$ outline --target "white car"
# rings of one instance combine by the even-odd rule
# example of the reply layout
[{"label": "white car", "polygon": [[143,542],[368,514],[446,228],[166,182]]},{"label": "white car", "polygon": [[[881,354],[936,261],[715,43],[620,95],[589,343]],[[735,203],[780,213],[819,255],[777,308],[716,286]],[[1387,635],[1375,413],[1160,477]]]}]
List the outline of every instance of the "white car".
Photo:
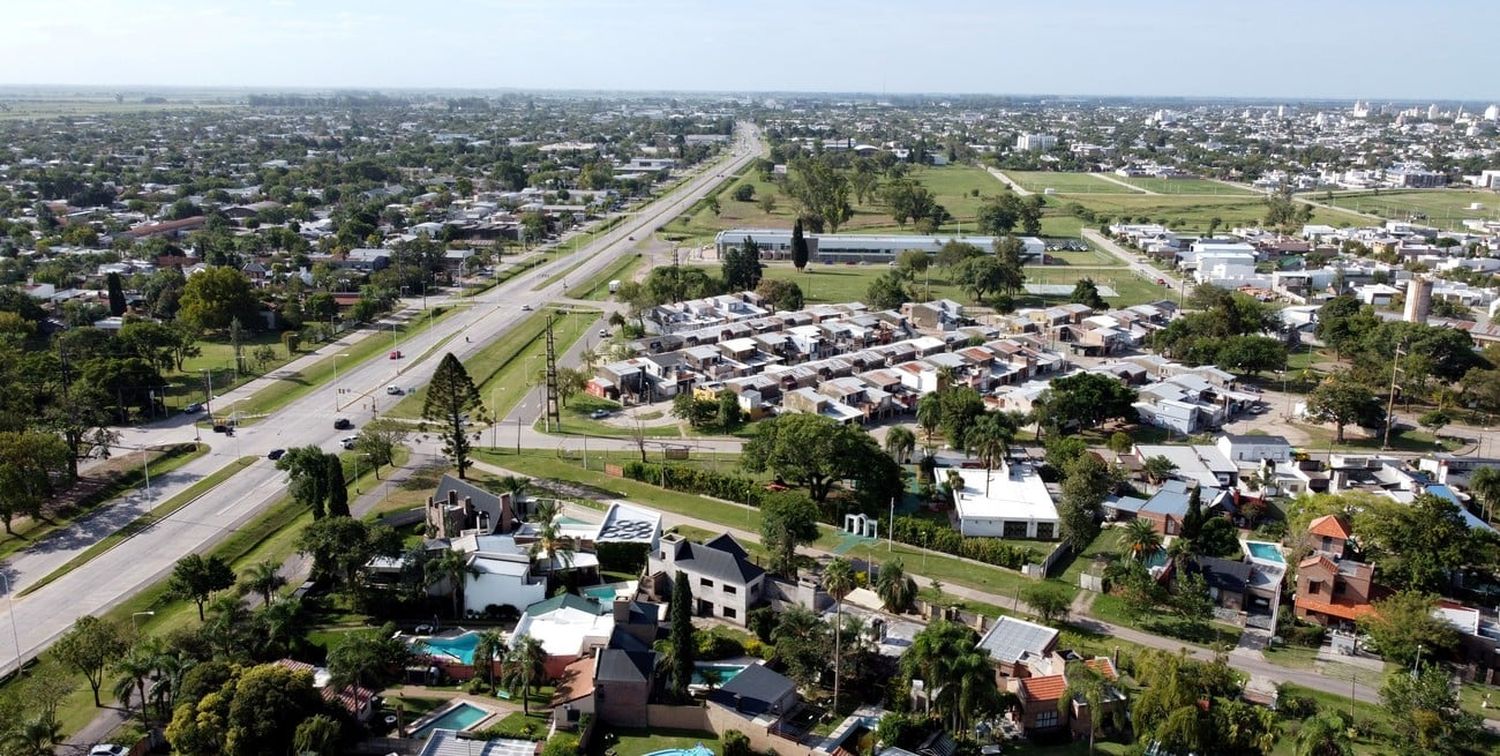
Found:
[{"label": "white car", "polygon": [[126,756],[130,751],[123,746],[111,744],[97,744],[90,749],[89,756]]},{"label": "white car", "polygon": [[350,436],[342,439],[340,441],[342,448],[349,450],[353,449],[357,440],[358,436]]},{"label": "white car", "polygon": [[386,388],[386,394],[391,395],[398,396],[404,394],[403,390],[399,387],[395,385],[388,385]]}]

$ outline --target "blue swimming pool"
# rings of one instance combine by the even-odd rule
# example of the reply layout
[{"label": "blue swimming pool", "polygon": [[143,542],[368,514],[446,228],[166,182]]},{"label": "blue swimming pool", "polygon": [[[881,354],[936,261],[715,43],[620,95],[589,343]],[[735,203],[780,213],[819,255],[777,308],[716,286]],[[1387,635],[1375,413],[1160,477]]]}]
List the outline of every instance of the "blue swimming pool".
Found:
[{"label": "blue swimming pool", "polygon": [[414,652],[469,665],[473,664],[474,652],[478,642],[478,633],[471,631],[457,636],[447,637],[428,637],[413,640],[412,647]]},{"label": "blue swimming pool", "polygon": [[702,675],[702,670],[710,670],[717,675],[714,686],[721,686],[731,680],[748,666],[744,664],[695,663],[695,670],[693,675],[692,684],[697,685],[707,685],[706,678]]},{"label": "blue swimming pool", "polygon": [[460,703],[414,731],[410,736],[415,739],[421,739],[435,729],[463,730],[484,719],[491,713],[467,703]]},{"label": "blue swimming pool", "polygon": [[645,756],[714,756],[714,752],[700,743],[694,747],[689,749],[671,749],[652,752]]},{"label": "blue swimming pool", "polygon": [[1246,541],[1246,548],[1252,557],[1263,561],[1272,562],[1280,564],[1284,564],[1284,558],[1278,546],[1271,543],[1264,542]]}]

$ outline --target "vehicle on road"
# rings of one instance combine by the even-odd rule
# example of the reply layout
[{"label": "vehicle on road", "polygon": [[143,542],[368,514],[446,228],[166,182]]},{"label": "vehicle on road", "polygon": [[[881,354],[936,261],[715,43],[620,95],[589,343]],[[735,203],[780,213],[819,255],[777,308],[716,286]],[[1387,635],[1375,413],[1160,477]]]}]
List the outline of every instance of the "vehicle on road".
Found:
[{"label": "vehicle on road", "polygon": [[181,410],[185,414],[195,414],[201,412],[204,408],[201,403],[194,403],[186,406]]},{"label": "vehicle on road", "polygon": [[339,430],[347,430],[353,428],[353,422],[346,418],[337,418],[334,423],[334,429]]},{"label": "vehicle on road", "polygon": [[525,312],[529,312],[533,311],[533,306],[529,304],[523,304],[521,307],[521,311]]},{"label": "vehicle on road", "polygon": [[633,241],[635,241],[635,237],[633,235],[629,235],[631,236],[628,236],[628,240]]},{"label": "vehicle on road", "polygon": [[389,395],[398,396],[404,394],[404,390],[399,387],[394,385],[388,385],[386,388],[386,393]]},{"label": "vehicle on road", "polygon": [[343,449],[348,450],[352,450],[357,442],[358,436],[348,436],[340,440],[340,443]]},{"label": "vehicle on road", "polygon": [[267,455],[267,459],[274,461],[278,460],[286,454],[286,449],[278,448],[270,451]]},{"label": "vehicle on road", "polygon": [[402,352],[398,350],[389,352],[389,359],[394,360],[398,360],[403,358]]},{"label": "vehicle on road", "polygon": [[595,410],[590,413],[590,418],[597,420],[607,418],[612,414],[610,410],[601,408]]},{"label": "vehicle on road", "polygon": [[212,432],[217,433],[229,433],[229,427],[224,424],[214,424],[212,427]]},{"label": "vehicle on road", "polygon": [[89,756],[126,756],[130,751],[123,746],[112,744],[96,744],[89,750]]},{"label": "vehicle on road", "polygon": [[1164,286],[1167,285],[1166,279],[1158,277],[1156,280],[1156,284]]},{"label": "vehicle on road", "polygon": [[603,338],[610,338],[611,332],[606,328],[601,328],[598,332],[598,337],[602,339]]}]

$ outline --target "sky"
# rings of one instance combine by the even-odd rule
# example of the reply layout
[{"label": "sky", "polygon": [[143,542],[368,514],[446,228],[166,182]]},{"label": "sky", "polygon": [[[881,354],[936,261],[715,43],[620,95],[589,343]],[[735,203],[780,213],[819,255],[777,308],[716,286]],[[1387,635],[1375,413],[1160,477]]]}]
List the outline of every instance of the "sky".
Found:
[{"label": "sky", "polygon": [[7,43],[0,46],[0,85],[247,87],[267,91],[281,88],[418,88],[961,93],[1450,100],[1500,100],[1499,0],[922,0],[426,0],[3,0]]}]

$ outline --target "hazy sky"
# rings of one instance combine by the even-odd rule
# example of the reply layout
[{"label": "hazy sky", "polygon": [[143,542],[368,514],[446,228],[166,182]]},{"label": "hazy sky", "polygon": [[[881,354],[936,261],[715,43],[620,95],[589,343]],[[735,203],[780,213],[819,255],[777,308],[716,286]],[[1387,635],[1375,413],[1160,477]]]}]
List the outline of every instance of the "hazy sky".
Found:
[{"label": "hazy sky", "polygon": [[355,0],[2,0],[6,43],[0,46],[0,83],[289,87],[402,87],[951,92],[1450,99],[1500,99],[1500,55],[1493,36],[1500,25],[1500,0],[931,0],[900,2],[882,0]]}]

